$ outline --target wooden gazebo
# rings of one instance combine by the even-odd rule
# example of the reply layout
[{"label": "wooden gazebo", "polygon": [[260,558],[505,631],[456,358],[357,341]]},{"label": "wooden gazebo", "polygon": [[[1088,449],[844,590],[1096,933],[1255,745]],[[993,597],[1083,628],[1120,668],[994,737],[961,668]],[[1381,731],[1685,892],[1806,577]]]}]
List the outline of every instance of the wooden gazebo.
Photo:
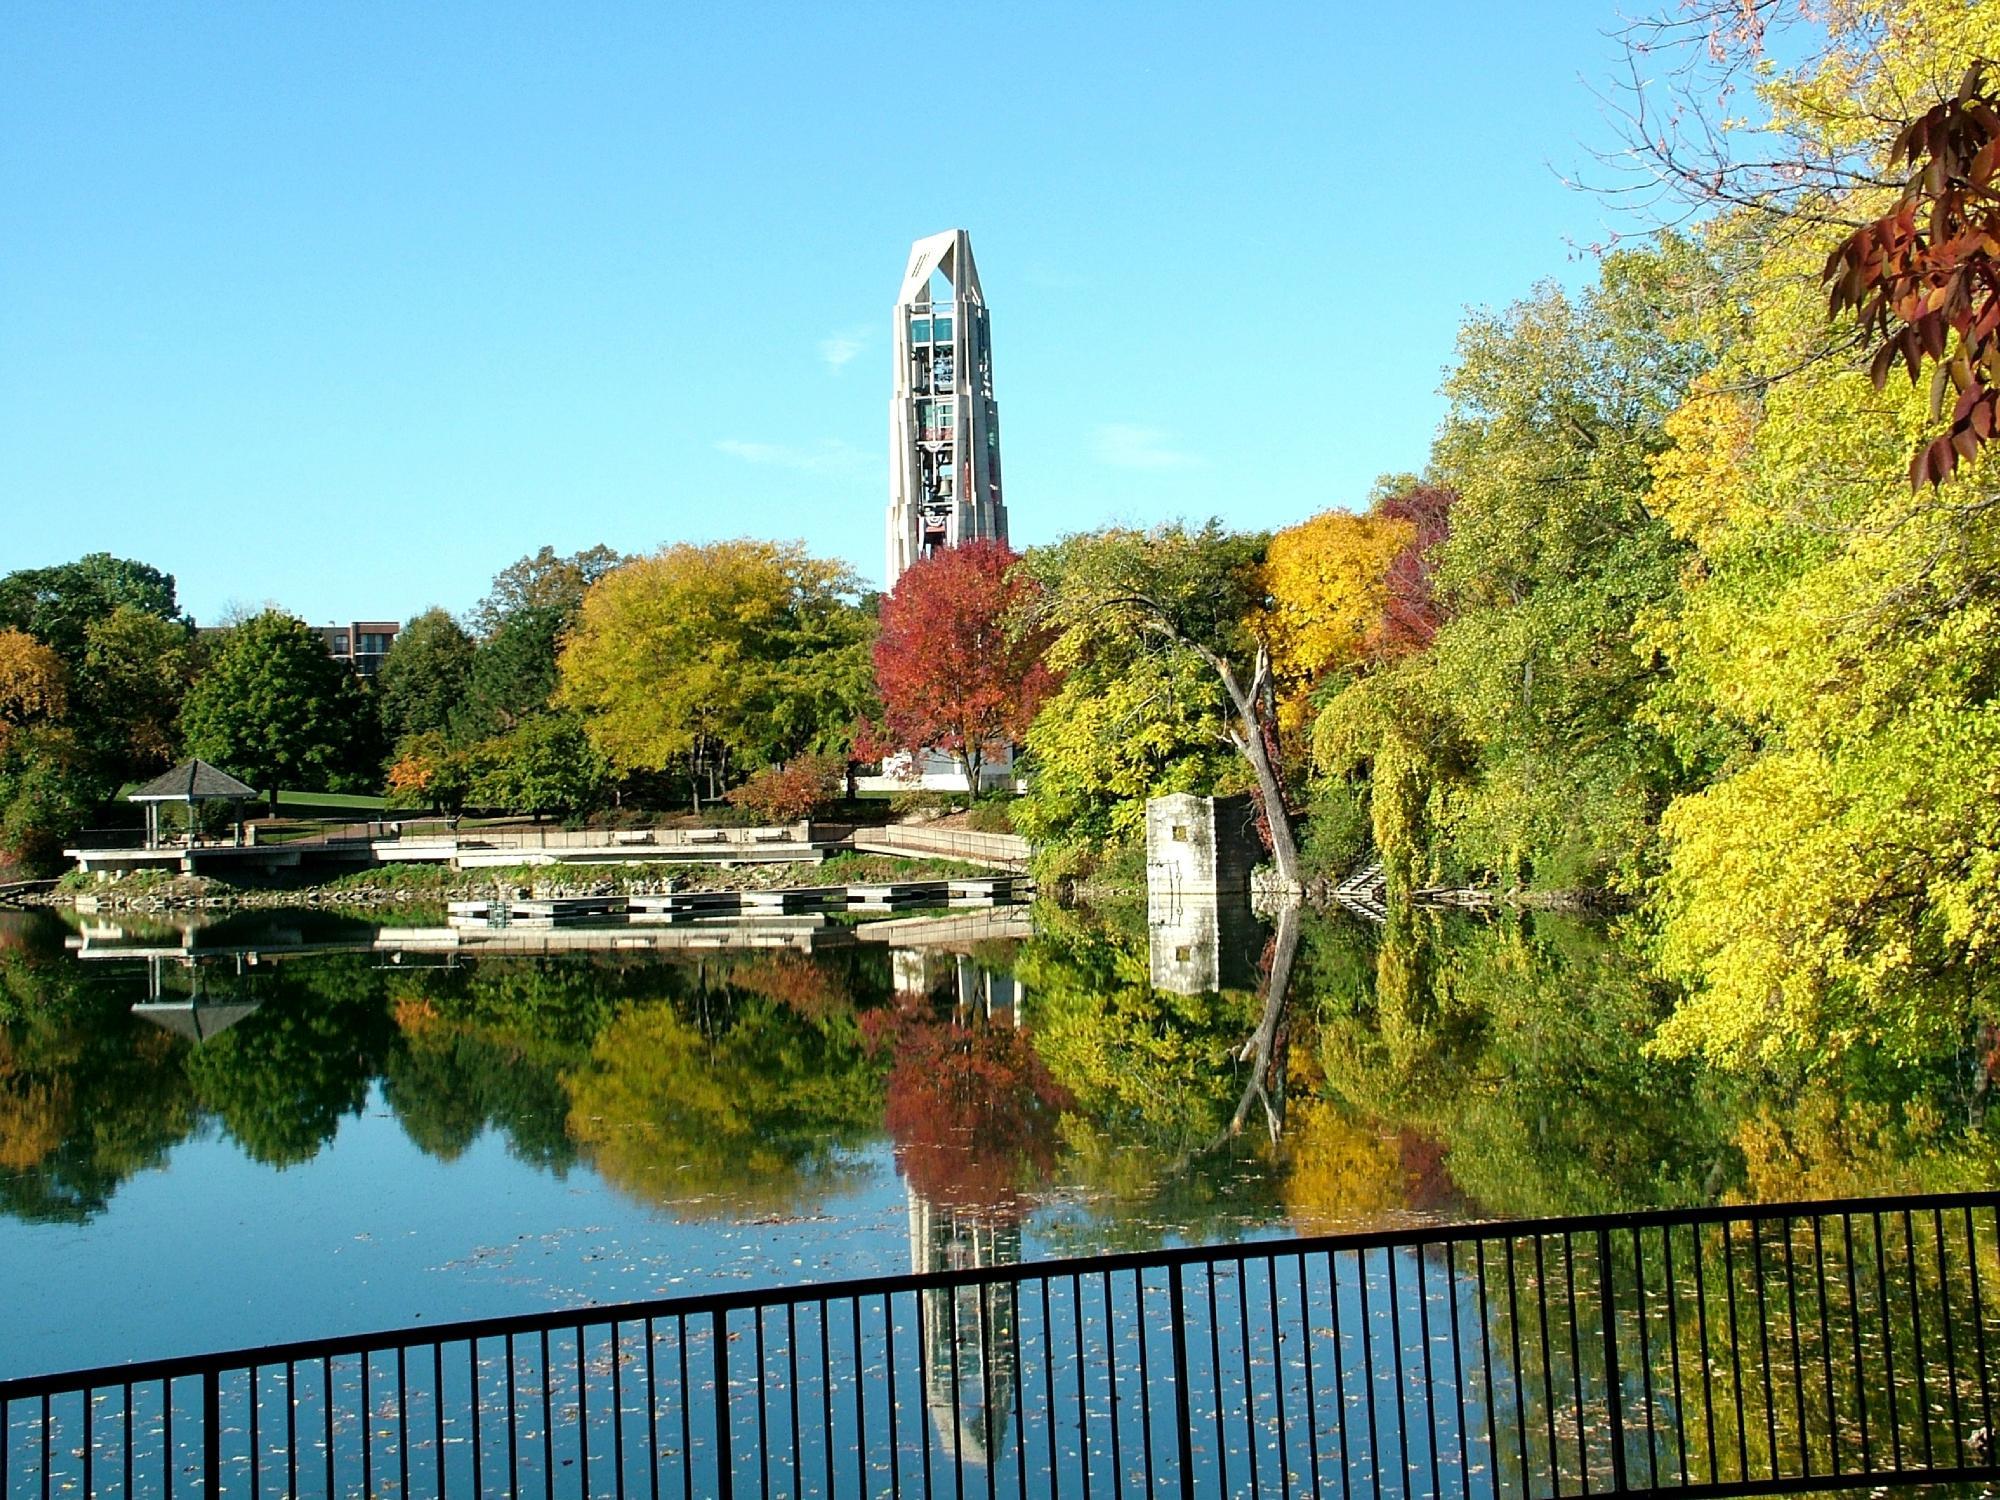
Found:
[{"label": "wooden gazebo", "polygon": [[146,849],[162,848],[159,813],[162,803],[185,803],[191,811],[199,804],[221,802],[234,804],[235,843],[241,846],[243,835],[243,804],[260,799],[260,792],[201,759],[190,759],[127,794],[127,800],[143,805],[146,818]]}]

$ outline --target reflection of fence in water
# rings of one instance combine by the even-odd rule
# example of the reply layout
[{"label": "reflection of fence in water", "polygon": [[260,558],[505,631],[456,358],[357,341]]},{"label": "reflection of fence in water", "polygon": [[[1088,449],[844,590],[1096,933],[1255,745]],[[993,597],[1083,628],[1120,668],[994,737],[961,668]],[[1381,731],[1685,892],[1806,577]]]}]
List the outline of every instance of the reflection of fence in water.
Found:
[{"label": "reflection of fence in water", "polygon": [[0,1493],[220,1494],[1077,1495],[1292,1493],[1531,1497],[1654,1490],[1719,1495],[2000,1478],[1991,1461],[1996,1225],[1994,1194],[1425,1229],[958,1270],[791,1291],[750,1292],[291,1346],[0,1384]]}]

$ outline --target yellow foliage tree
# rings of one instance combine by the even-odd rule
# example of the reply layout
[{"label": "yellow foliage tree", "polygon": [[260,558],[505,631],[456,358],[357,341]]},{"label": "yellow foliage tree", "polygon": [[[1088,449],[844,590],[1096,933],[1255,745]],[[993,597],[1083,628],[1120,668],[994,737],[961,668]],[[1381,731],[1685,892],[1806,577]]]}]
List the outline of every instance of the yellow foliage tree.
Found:
[{"label": "yellow foliage tree", "polygon": [[20,630],[0,630],[0,743],[4,743],[11,730],[62,719],[68,708],[68,673],[60,656],[52,649]]},{"label": "yellow foliage tree", "polygon": [[691,775],[707,774],[713,794],[729,782],[731,771],[815,748],[827,723],[849,724],[865,705],[843,687],[857,672],[866,683],[865,632],[854,603],[860,583],[844,563],[811,557],[801,544],[741,539],[703,545],[678,544],[620,566],[592,585],[562,649],[557,702],[582,713],[591,741],[621,771],[687,766]]},{"label": "yellow foliage tree", "polygon": [[1304,723],[1307,693],[1325,674],[1358,662],[1388,600],[1388,568],[1416,533],[1411,521],[1331,510],[1273,535],[1263,568],[1267,602],[1259,625],[1269,647],[1280,696],[1280,723],[1291,732]]}]

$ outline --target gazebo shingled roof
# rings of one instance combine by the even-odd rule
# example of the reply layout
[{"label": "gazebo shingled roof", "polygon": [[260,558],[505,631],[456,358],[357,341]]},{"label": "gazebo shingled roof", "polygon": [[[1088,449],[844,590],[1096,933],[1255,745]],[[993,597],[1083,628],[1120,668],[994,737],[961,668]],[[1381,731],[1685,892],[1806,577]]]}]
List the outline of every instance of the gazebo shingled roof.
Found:
[{"label": "gazebo shingled roof", "polygon": [[181,802],[257,800],[261,793],[241,781],[200,759],[192,759],[164,773],[127,794],[127,800],[138,802],[176,801]]}]

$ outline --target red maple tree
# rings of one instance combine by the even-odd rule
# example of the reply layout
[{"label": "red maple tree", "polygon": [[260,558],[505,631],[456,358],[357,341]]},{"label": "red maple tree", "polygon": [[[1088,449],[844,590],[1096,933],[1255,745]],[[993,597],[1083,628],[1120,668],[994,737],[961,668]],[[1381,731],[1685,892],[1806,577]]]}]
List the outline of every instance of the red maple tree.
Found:
[{"label": "red maple tree", "polygon": [[2000,431],[2000,96],[1983,61],[1969,69],[1957,93],[1906,124],[1888,150],[1889,165],[1907,167],[1908,181],[1889,212],[1854,231],[1831,253],[1824,270],[1833,314],[1851,313],[1863,333],[1879,341],[1869,374],[1879,390],[1899,360],[1914,383],[1928,363],[1932,368],[1932,419],[1946,430],[1920,444],[1910,464],[1911,485],[1940,484]]},{"label": "red maple tree", "polygon": [[1449,536],[1451,507],[1457,502],[1457,491],[1447,487],[1420,484],[1377,502],[1374,514],[1411,523],[1415,527],[1410,540],[1391,562],[1386,572],[1387,594],[1380,623],[1372,633],[1369,649],[1378,658],[1391,659],[1412,654],[1428,647],[1446,617],[1434,587],[1435,549]]},{"label": "red maple tree", "polygon": [[983,539],[940,551],[910,566],[883,602],[873,656],[877,687],[885,708],[880,738],[897,750],[940,750],[957,756],[971,791],[976,793],[980,768],[990,747],[1018,742],[1056,682],[1042,660],[1046,637],[1014,626],[1037,586],[1012,570],[1018,556],[1002,542]]}]

